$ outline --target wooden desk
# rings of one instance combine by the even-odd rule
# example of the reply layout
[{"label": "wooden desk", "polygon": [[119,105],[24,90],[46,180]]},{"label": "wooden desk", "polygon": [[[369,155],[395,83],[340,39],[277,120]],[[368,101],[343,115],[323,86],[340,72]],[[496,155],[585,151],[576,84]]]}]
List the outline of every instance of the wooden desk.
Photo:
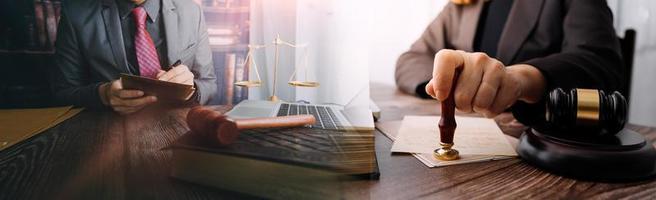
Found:
[{"label": "wooden desk", "polygon": [[[177,181],[168,177],[171,154],[163,148],[188,130],[183,120],[187,109],[176,109],[162,112],[154,108],[137,114],[123,117],[112,113],[87,111],[27,141],[0,152],[0,199],[196,199],[249,198],[243,194]],[[376,149],[382,175],[379,181],[352,181],[344,183],[345,196],[349,199],[408,199],[426,197],[433,199],[510,198],[552,199],[613,198],[626,197],[656,199],[656,181],[621,184],[609,184],[578,181],[549,174],[532,167],[517,159],[463,165],[429,169],[410,155],[390,155],[391,141],[381,134],[376,133]],[[405,115],[439,115],[438,105],[435,101],[419,99],[399,93],[392,85],[372,84],[371,95],[383,111],[381,121],[400,120]],[[505,127],[504,123],[513,119],[508,114],[496,119],[507,134],[515,135],[522,130]],[[653,143],[656,139],[656,128],[630,126],[635,130],[646,135]]]}]

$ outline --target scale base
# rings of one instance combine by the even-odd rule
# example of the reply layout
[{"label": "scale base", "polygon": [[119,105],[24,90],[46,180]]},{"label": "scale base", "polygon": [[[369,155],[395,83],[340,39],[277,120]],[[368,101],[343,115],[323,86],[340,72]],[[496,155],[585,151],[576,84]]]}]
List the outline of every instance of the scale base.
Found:
[{"label": "scale base", "polygon": [[[529,129],[520,137],[517,151],[520,157],[529,164],[556,174],[583,180],[607,182],[618,182],[637,181],[651,179],[656,177],[656,150],[651,143],[648,143],[642,135],[629,129],[624,129],[613,136],[593,139],[565,137],[565,136],[553,137],[557,134],[543,134],[533,129]],[[574,133],[561,135],[578,135]]]}]

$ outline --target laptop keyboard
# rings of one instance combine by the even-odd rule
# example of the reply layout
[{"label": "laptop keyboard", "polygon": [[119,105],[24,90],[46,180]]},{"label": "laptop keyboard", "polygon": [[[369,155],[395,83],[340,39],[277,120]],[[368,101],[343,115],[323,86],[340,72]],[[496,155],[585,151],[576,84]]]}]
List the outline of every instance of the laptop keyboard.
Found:
[{"label": "laptop keyboard", "polygon": [[309,114],[314,116],[317,121],[314,125],[310,126],[313,128],[330,129],[335,130],[344,129],[343,125],[336,116],[332,109],[326,106],[296,104],[282,103],[278,111],[277,116],[301,115],[305,114]]}]

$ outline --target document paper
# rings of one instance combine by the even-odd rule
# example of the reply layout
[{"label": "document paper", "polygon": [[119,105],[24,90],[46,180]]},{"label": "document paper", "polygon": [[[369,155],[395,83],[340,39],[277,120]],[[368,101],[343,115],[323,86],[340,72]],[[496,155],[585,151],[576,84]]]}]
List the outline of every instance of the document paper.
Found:
[{"label": "document paper", "polygon": [[401,124],[398,134],[395,138],[391,151],[399,153],[411,153],[429,167],[434,167],[483,161],[505,159],[517,156],[516,152],[497,125],[492,119],[469,117],[456,117],[457,126],[454,137],[454,148],[460,152],[460,159],[453,161],[442,161],[433,157],[433,151],[439,147],[439,132],[438,123],[441,117],[437,116],[406,116]]}]

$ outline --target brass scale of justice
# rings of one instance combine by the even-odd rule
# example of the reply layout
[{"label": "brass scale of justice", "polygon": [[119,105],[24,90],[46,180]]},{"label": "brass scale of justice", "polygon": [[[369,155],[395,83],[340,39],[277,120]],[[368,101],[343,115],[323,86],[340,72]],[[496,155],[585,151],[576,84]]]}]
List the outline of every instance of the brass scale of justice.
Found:
[{"label": "brass scale of justice", "polygon": [[[282,40],[278,34],[272,43],[275,47],[275,55],[274,53],[275,61],[273,71],[274,75],[273,80],[272,94],[269,98],[270,101],[279,101],[279,99],[276,95],[277,71],[279,63],[280,47],[281,45],[293,48],[302,48],[302,62],[301,67],[296,67],[289,79],[288,84],[295,87],[307,87],[312,88],[319,87],[319,82],[313,81],[308,81],[308,74],[307,63],[308,51],[307,44],[295,44]],[[243,63],[249,72],[253,67],[257,80],[252,80],[238,81],[234,83],[236,86],[249,88],[254,87],[260,87],[262,83],[255,58],[255,52],[259,49],[268,47],[270,45],[248,45],[248,50],[246,58]],[[297,72],[299,69],[305,71],[304,81],[299,81]]]}]

